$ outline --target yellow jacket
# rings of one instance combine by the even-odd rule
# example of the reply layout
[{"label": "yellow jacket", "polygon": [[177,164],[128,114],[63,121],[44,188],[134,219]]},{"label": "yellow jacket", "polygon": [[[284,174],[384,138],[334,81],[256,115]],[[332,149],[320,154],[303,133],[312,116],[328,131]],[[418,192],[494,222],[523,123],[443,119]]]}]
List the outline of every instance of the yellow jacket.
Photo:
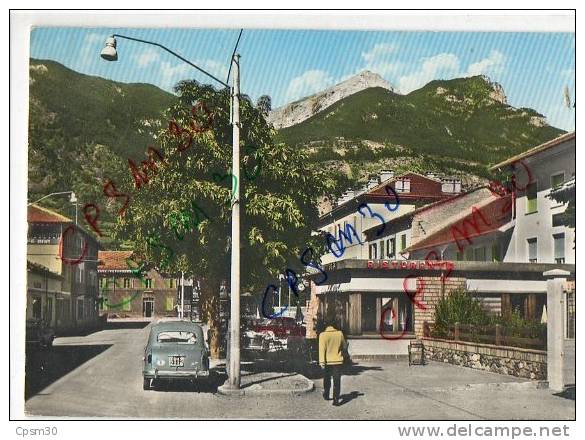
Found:
[{"label": "yellow jacket", "polygon": [[345,346],[345,340],[342,332],[336,329],[332,326],[328,326],[319,336],[319,363],[321,366],[332,365],[339,365],[343,364],[343,350]]}]

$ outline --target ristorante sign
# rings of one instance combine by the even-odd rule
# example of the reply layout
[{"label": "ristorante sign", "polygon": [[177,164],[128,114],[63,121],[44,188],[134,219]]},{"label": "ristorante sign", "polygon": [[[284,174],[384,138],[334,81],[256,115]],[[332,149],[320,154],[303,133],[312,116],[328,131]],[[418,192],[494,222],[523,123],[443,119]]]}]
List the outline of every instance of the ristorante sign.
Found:
[{"label": "ristorante sign", "polygon": [[369,260],[367,263],[367,269],[377,269],[400,270],[434,270],[447,269],[452,270],[454,266],[453,262],[449,261],[425,260]]}]

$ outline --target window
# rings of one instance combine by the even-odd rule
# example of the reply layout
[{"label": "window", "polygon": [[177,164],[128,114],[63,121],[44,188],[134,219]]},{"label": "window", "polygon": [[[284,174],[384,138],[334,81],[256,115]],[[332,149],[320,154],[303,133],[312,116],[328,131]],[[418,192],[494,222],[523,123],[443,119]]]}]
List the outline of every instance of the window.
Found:
[{"label": "window", "polygon": [[464,259],[466,261],[472,261],[473,259],[473,249],[469,247],[465,248]]},{"label": "window", "polygon": [[152,279],[150,278],[146,278],[144,279],[145,283],[145,288],[150,289],[152,288]]},{"label": "window", "polygon": [[410,192],[410,179],[400,179],[395,182],[395,191],[398,193],[406,193]]},{"label": "window", "polygon": [[407,247],[406,242],[406,234],[402,234],[404,235],[401,235],[401,250],[403,250]]},{"label": "window", "polygon": [[464,257],[464,256],[463,252],[459,251],[457,251],[456,254],[456,260],[459,261],[463,261]]},{"label": "window", "polygon": [[385,258],[384,245],[384,240],[381,240],[379,244],[380,252],[380,257],[381,259]]},{"label": "window", "polygon": [[474,248],[474,261],[486,261],[486,252],[485,247]]},{"label": "window", "polygon": [[501,262],[502,260],[502,258],[500,252],[500,247],[499,243],[493,243],[491,249],[492,261],[495,262]]},{"label": "window", "polygon": [[165,303],[165,307],[167,312],[173,311],[174,309],[173,298],[171,297],[167,297]]},{"label": "window", "polygon": [[565,264],[565,236],[564,232],[559,234],[553,234],[554,244],[554,257],[555,263],[560,264]]},{"label": "window", "polygon": [[391,238],[387,240],[387,254],[389,258],[393,258],[395,257],[396,249],[396,240],[395,238]]},{"label": "window", "polygon": [[556,188],[560,186],[564,183],[564,172],[562,172],[551,176],[551,188]]},{"label": "window", "polygon": [[563,215],[561,212],[560,214],[556,214],[552,215],[552,226],[554,227],[563,226]]},{"label": "window", "polygon": [[40,297],[33,297],[32,300],[32,318],[37,319],[41,319],[42,317],[42,302]]},{"label": "window", "polygon": [[537,187],[536,182],[527,185],[526,191],[527,201],[526,210],[526,214],[530,214],[537,211]]},{"label": "window", "polygon": [[126,296],[123,299],[122,311],[131,311],[132,296]]},{"label": "window", "polygon": [[369,245],[369,259],[377,259],[377,244],[375,243]]},{"label": "window", "polygon": [[124,278],[123,283],[124,288],[126,289],[131,287],[130,283],[130,279],[128,278]]},{"label": "window", "polygon": [[537,261],[537,238],[532,238],[527,240],[528,246],[528,261],[531,263],[536,263]]},{"label": "window", "polygon": [[193,332],[175,331],[165,331],[157,334],[157,342],[161,343],[184,344],[194,345],[196,342],[196,336]]}]

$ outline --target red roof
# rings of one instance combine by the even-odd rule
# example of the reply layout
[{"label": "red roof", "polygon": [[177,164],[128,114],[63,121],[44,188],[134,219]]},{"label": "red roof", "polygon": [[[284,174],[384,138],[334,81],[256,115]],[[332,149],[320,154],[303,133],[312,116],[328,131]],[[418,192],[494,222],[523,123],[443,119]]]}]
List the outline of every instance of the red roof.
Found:
[{"label": "red roof", "polygon": [[98,266],[98,271],[111,270],[130,270],[125,260],[133,254],[133,251],[98,251],[98,258],[99,261]]},{"label": "red roof", "polygon": [[27,221],[30,223],[71,223],[72,220],[58,213],[38,205],[32,205],[28,206]]},{"label": "red roof", "polygon": [[411,245],[406,251],[411,252],[416,250],[425,249],[445,244],[454,243],[459,243],[463,246],[467,246],[469,243],[467,239],[471,239],[498,231],[503,226],[511,220],[512,204],[512,199],[511,195],[495,198],[487,203],[483,203],[469,209],[464,214],[435,232],[429,235],[417,242]]}]

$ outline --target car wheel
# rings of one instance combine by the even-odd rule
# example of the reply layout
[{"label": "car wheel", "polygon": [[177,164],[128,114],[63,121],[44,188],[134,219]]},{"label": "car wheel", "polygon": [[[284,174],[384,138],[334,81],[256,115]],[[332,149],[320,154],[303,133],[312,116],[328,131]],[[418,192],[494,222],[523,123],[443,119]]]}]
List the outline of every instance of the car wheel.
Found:
[{"label": "car wheel", "polygon": [[143,390],[150,390],[151,388],[151,379],[147,378],[143,378]]}]

